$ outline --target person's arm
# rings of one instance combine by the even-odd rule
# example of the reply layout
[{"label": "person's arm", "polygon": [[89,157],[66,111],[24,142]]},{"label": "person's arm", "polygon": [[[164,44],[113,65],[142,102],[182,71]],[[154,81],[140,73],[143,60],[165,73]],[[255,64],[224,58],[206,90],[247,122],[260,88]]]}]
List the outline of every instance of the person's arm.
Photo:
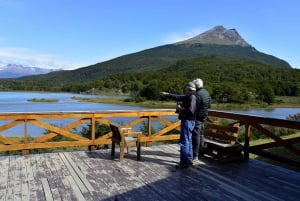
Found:
[{"label": "person's arm", "polygon": [[166,92],[160,92],[161,95],[175,100],[178,101],[182,101],[184,99],[185,95],[173,94]]}]

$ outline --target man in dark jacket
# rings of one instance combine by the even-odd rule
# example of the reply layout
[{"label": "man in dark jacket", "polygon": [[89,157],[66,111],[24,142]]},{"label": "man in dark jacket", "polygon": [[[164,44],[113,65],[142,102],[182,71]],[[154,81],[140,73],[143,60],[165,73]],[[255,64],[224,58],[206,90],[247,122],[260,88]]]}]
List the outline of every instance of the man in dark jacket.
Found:
[{"label": "man in dark jacket", "polygon": [[208,109],[211,108],[211,98],[209,92],[204,88],[203,87],[203,81],[199,78],[193,81],[196,87],[196,92],[199,98],[199,104],[197,113],[196,117],[195,126],[192,132],[192,136],[193,154],[193,160],[198,159],[200,159],[204,154],[204,122],[208,115]]},{"label": "man in dark jacket", "polygon": [[181,121],[180,142],[180,161],[178,165],[176,165],[176,168],[187,168],[192,165],[193,157],[192,138],[191,140],[192,131],[194,128],[197,109],[198,103],[198,98],[196,94],[195,93],[196,87],[195,89],[195,84],[193,82],[189,82],[184,88],[185,95],[171,94],[167,92],[161,92],[161,95],[171,98],[175,100],[183,102],[181,104],[177,104],[176,110],[179,114],[178,117]]}]

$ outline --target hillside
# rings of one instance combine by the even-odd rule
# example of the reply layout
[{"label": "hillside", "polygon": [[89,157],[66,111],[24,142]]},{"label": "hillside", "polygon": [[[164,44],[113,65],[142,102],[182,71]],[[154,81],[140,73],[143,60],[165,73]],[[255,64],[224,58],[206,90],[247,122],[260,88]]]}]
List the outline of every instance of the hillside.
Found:
[{"label": "hillside", "polygon": [[148,49],[138,52],[118,57],[114,59],[74,70],[54,72],[44,75],[25,77],[27,78],[20,78],[25,81],[30,79],[30,82],[39,81],[51,81],[55,83],[72,83],[85,82],[109,76],[117,73],[134,72],[140,72],[153,71],[167,68],[178,61],[183,60],[202,57],[237,59],[253,61],[259,62],[275,68],[291,68],[291,66],[285,61],[276,57],[258,51],[244,40],[235,29],[226,29],[222,26],[217,26],[212,29],[197,36],[187,40],[172,44],[165,45]]}]

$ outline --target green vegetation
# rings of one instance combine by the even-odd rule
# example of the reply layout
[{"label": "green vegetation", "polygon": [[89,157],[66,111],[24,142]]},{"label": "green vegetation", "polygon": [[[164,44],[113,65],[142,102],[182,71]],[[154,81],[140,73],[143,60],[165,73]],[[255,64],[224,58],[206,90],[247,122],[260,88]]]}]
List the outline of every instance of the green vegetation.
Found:
[{"label": "green vegetation", "polygon": [[[137,102],[133,99],[125,98],[93,98],[81,97],[73,96],[72,99],[80,101],[99,103],[108,104],[125,105],[136,106],[156,108],[171,108],[171,109],[175,108],[175,102],[172,100],[161,100],[153,101],[155,100],[150,101],[150,100],[145,101]],[[294,98],[286,97],[275,97],[275,103],[271,105],[264,103],[241,104],[235,103],[213,103],[212,105],[212,109],[240,109],[261,108],[276,108],[281,107],[281,108],[285,107],[294,108],[300,107],[300,97],[292,97]],[[276,101],[279,100],[280,98],[280,101]]]},{"label": "green vegetation", "polygon": [[[236,60],[220,58],[205,58],[201,57],[187,60],[182,60],[166,68],[160,70],[143,72],[121,73],[85,82],[64,83],[58,80],[53,79],[49,80],[38,77],[25,78],[13,80],[0,80],[0,89],[5,86],[5,90],[21,90],[30,91],[34,90],[53,91],[60,91],[76,93],[99,94],[103,93],[118,94],[128,94],[131,98],[128,102],[137,102],[162,100],[159,94],[160,91],[168,91],[172,93],[182,93],[182,86],[186,83],[198,77],[203,78],[205,86],[211,94],[214,104],[230,104],[259,105],[265,106],[283,102],[284,100],[275,97],[300,97],[300,70],[288,68],[275,68],[255,61],[243,60]],[[296,106],[300,102],[294,102]],[[39,82],[38,89],[36,83]]]},{"label": "green vegetation", "polygon": [[35,102],[58,102],[59,100],[58,99],[54,99],[40,98],[31,98],[33,99],[29,99],[26,101]]},{"label": "green vegetation", "polygon": [[[277,148],[268,149],[268,151],[277,155],[285,157],[288,156],[296,160],[300,160],[299,156],[298,156],[291,152],[286,149],[287,148],[281,147],[275,147]],[[250,158],[260,160],[280,166],[300,172],[300,168],[298,167],[297,167],[283,163],[277,162],[263,157],[252,154],[250,154]],[[270,142],[274,142],[273,141],[272,139],[258,139],[256,140],[251,140],[250,142],[251,146],[262,144]],[[300,137],[300,132],[296,133],[280,137],[283,139],[288,139],[293,138]],[[294,146],[294,147],[298,149],[300,149],[300,145],[299,143]]]},{"label": "green vegetation", "polygon": [[293,97],[300,96],[300,69],[292,69],[288,63],[273,56],[259,52],[252,47],[243,47],[235,45],[218,45],[196,44],[177,44],[166,45],[149,49],[135,53],[119,57],[112,60],[81,68],[69,71],[58,71],[47,74],[35,76],[30,76],[14,79],[0,79],[0,90],[7,91],[12,91],[16,90],[25,91],[42,91],[65,92],[95,94],[107,93],[116,94],[127,94],[132,97],[126,101],[131,102],[156,101],[162,99],[159,95],[159,91],[168,91],[174,93],[181,93],[183,84],[199,77],[203,79],[205,86],[211,94],[214,104],[232,104],[255,105],[271,105],[278,101],[274,98],[278,96]]}]

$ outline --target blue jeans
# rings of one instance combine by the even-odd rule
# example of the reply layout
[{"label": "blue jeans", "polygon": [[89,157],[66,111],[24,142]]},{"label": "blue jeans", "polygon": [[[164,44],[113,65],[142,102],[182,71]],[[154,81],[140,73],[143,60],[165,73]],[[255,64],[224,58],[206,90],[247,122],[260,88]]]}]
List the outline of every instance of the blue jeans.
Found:
[{"label": "blue jeans", "polygon": [[181,124],[180,143],[180,164],[187,164],[191,163],[193,159],[193,155],[192,142],[191,137],[192,131],[195,125],[195,121],[193,120],[181,120]]}]

